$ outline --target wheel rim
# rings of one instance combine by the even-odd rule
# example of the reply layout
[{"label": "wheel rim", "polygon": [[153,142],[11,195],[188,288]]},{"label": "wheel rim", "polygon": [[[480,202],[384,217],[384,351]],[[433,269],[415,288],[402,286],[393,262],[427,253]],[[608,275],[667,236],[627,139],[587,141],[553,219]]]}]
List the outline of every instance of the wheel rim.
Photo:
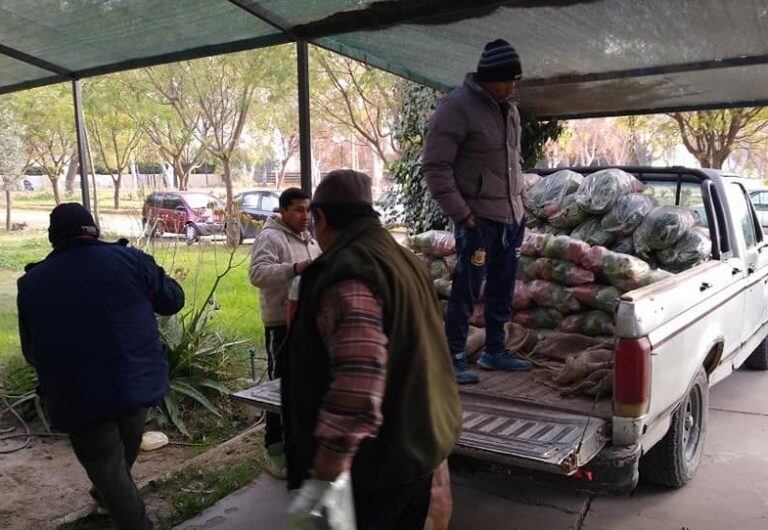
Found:
[{"label": "wheel rim", "polygon": [[703,413],[702,406],[702,398],[700,386],[696,385],[691,389],[683,411],[683,440],[684,456],[686,461],[690,461],[694,458],[700,442],[702,417]]},{"label": "wheel rim", "polygon": [[186,238],[191,241],[195,240],[196,236],[196,232],[193,226],[191,225],[187,225],[186,230]]}]

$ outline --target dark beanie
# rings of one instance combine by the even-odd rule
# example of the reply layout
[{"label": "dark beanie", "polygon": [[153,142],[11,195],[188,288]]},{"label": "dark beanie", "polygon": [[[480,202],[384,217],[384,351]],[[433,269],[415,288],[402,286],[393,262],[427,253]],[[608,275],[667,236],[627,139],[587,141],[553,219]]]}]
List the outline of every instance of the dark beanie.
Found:
[{"label": "dark beanie", "polygon": [[99,237],[99,231],[95,224],[93,216],[81,205],[77,203],[64,203],[55,207],[50,215],[50,224],[48,229],[49,237],[49,241],[55,246],[71,238],[84,236]]},{"label": "dark beanie", "polygon": [[522,70],[519,56],[516,51],[509,43],[502,39],[498,39],[486,45],[478,63],[475,80],[479,82],[501,82],[519,80],[522,76]]}]

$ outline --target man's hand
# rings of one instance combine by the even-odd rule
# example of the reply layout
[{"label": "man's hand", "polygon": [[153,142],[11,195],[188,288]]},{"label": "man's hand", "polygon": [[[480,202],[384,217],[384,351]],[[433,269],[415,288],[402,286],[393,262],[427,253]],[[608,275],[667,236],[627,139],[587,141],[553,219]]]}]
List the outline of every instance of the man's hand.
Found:
[{"label": "man's hand", "polygon": [[336,480],[340,474],[349,469],[351,460],[348,456],[333,452],[319,444],[314,461],[314,466],[315,478],[323,481],[332,482]]},{"label": "man's hand", "polygon": [[311,260],[307,260],[302,262],[296,263],[294,265],[294,271],[296,275],[300,275],[311,265],[312,261]]},{"label": "man's hand", "polygon": [[476,219],[474,215],[475,214],[470,213],[470,215],[465,219],[461,222],[461,224],[465,229],[469,230],[473,230],[476,226]]}]

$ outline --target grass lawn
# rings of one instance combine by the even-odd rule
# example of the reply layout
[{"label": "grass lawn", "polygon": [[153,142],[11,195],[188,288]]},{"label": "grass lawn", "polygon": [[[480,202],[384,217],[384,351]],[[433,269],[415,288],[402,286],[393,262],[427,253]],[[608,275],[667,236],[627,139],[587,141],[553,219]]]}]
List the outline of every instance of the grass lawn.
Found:
[{"label": "grass lawn", "polygon": [[[162,239],[151,242],[144,250],[155,256],[156,261],[165,268],[167,272],[179,280],[185,291],[187,299],[187,308],[200,304],[206,297],[217,276],[226,270],[230,252],[220,241],[214,244],[206,241],[190,246],[174,239]],[[248,341],[244,350],[252,346],[260,350],[263,344],[263,330],[260,317],[257,290],[250,285],[247,275],[250,246],[241,246],[235,253],[233,260],[235,267],[222,279],[214,299],[217,310],[212,322],[216,329],[229,337]],[[51,249],[44,232],[22,234],[0,234],[0,357],[18,354],[20,350],[17,331],[16,310],[16,279],[22,274],[25,263],[43,259]]]}]

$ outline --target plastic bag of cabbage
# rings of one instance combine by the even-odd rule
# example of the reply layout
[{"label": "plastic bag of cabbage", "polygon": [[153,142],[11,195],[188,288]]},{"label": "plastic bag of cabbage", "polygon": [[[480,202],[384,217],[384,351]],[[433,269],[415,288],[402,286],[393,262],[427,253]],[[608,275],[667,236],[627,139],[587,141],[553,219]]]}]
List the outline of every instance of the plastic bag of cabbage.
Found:
[{"label": "plastic bag of cabbage", "polygon": [[592,173],[585,178],[574,195],[576,203],[586,212],[590,214],[601,215],[605,214],[612,209],[620,197],[636,191],[642,191],[643,185],[635,177],[620,169],[614,168],[609,168]]},{"label": "plastic bag of cabbage", "polygon": [[631,235],[639,226],[645,218],[659,204],[651,197],[637,193],[632,193],[619,198],[609,212],[602,218],[601,223],[602,228],[620,238],[625,238]]},{"label": "plastic bag of cabbage", "polygon": [[698,223],[698,218],[694,211],[687,208],[676,206],[666,206],[653,209],[647,216],[633,234],[633,241],[637,255],[645,260],[651,259],[653,251],[660,251],[670,249],[687,233]]},{"label": "plastic bag of cabbage", "polygon": [[545,219],[555,215],[560,211],[567,196],[573,194],[579,187],[584,179],[581,174],[568,170],[561,170],[544,177],[533,185],[525,192],[524,201],[526,209],[534,215],[540,218]]},{"label": "plastic bag of cabbage", "polygon": [[663,268],[673,272],[681,272],[691,268],[709,259],[711,255],[712,245],[708,231],[701,227],[694,227],[680,238],[673,246],[668,249],[659,251],[655,253],[656,259]]}]

